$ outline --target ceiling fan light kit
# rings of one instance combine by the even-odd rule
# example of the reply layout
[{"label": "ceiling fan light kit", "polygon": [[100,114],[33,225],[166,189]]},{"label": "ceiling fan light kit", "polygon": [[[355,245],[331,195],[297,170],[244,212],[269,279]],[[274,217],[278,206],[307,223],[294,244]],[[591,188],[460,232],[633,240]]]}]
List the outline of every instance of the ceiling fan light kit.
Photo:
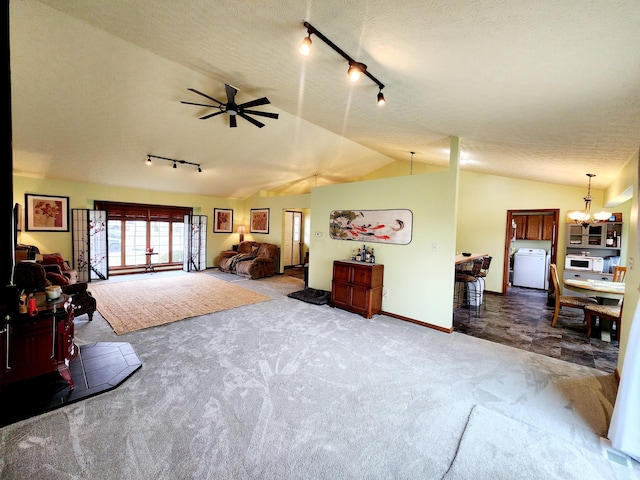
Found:
[{"label": "ceiling fan light kit", "polygon": [[240,104],[235,104],[235,97],[238,89],[231,85],[225,83],[225,88],[227,99],[226,104],[193,88],[189,88],[188,90],[204,97],[218,105],[205,104],[185,101],[180,102],[184,104],[213,108],[217,108],[218,111],[199,117],[203,120],[225,113],[229,115],[229,125],[231,129],[237,127],[237,116],[241,117],[259,128],[265,127],[263,123],[248,115],[255,115],[269,118],[278,119],[279,114],[275,113],[252,110],[250,108],[263,105],[270,104],[270,101],[265,97],[260,98]]},{"label": "ceiling fan light kit", "polygon": [[349,77],[352,81],[357,81],[362,74],[366,76],[379,86],[379,90],[377,97],[377,105],[384,105],[386,101],[382,93],[382,89],[386,86],[369,72],[365,64],[355,60],[347,54],[339,47],[320,32],[312,25],[306,21],[303,21],[303,24],[307,29],[308,36],[304,38],[299,48],[300,53],[305,56],[309,55],[312,43],[311,38],[311,34],[315,35],[349,62],[349,67],[347,72]]},{"label": "ceiling fan light kit", "polygon": [[151,167],[152,163],[152,158],[162,160],[173,162],[172,168],[176,169],[178,163],[183,164],[192,165],[197,167],[197,172],[202,173],[201,164],[194,163],[183,160],[175,159],[148,154],[147,153],[146,165]]}]

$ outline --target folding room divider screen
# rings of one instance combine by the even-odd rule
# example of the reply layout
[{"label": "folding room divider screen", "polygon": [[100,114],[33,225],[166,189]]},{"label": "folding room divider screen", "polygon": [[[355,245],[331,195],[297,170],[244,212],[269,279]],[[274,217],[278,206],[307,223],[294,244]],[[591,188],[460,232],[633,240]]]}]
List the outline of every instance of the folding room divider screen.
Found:
[{"label": "folding room divider screen", "polygon": [[184,246],[185,250],[183,258],[183,270],[188,272],[193,271],[198,271],[206,269],[206,247],[207,225],[207,215],[184,215]]},{"label": "folding room divider screen", "polygon": [[107,210],[72,209],[72,232],[73,254],[73,267],[77,270],[79,282],[89,282],[93,279],[108,279],[107,223]]}]

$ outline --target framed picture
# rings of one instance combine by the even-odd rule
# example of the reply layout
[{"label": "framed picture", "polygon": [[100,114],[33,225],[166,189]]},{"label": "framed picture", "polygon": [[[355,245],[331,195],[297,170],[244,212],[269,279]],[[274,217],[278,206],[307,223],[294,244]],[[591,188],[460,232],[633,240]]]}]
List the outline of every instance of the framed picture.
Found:
[{"label": "framed picture", "polygon": [[264,209],[250,209],[250,233],[269,233],[269,207]]},{"label": "framed picture", "polygon": [[233,209],[222,209],[214,208],[214,222],[213,233],[233,233]]},{"label": "framed picture", "polygon": [[27,231],[60,232],[69,232],[69,197],[52,196],[46,195],[25,194],[25,223]]}]

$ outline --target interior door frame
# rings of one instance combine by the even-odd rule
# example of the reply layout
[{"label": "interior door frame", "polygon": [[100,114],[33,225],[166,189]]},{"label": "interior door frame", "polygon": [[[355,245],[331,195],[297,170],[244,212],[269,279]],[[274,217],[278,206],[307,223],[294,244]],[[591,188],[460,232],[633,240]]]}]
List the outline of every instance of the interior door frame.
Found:
[{"label": "interior door frame", "polygon": [[[559,215],[559,209],[529,209],[525,210],[507,210],[507,219],[505,233],[504,258],[503,267],[503,277],[502,294],[505,295],[508,293],[509,286],[509,276],[510,258],[511,254],[510,249],[512,239],[514,234],[512,224],[514,215],[530,215],[534,214],[553,215],[553,226],[551,242],[551,250],[550,263],[557,264],[558,234],[560,213]],[[553,283],[549,281],[548,299],[555,294]]]}]

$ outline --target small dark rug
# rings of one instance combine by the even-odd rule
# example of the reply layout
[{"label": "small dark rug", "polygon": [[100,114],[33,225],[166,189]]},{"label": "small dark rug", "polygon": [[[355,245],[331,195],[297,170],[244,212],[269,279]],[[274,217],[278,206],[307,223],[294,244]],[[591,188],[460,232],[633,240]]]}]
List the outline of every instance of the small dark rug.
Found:
[{"label": "small dark rug", "polygon": [[8,384],[0,391],[0,403],[3,407],[0,411],[0,427],[8,425],[105,392],[117,387],[143,365],[129,343],[119,342],[98,342],[79,346],[79,353],[70,364],[70,370],[75,389],[71,390],[69,384],[56,372],[26,380]]},{"label": "small dark rug", "polygon": [[330,292],[311,288],[306,288],[306,289],[290,293],[288,296],[289,297],[300,300],[304,302],[313,304],[317,305],[321,305],[328,304],[330,300]]}]

